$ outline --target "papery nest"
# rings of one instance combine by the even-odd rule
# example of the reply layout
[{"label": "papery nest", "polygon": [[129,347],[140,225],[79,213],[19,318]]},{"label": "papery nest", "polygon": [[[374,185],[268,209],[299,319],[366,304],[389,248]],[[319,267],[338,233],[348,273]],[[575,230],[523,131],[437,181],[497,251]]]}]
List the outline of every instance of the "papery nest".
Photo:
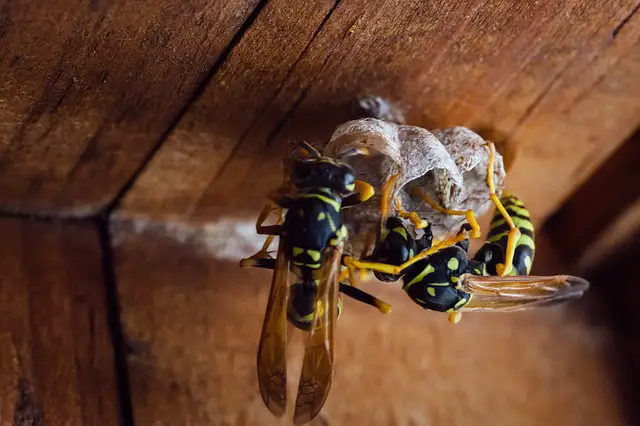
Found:
[{"label": "papery nest", "polygon": [[[358,206],[345,210],[345,220],[349,229],[350,250],[355,253],[361,251],[368,233],[375,230],[380,220],[380,205],[382,186],[396,173],[401,172],[393,190],[393,195],[400,198],[404,210],[416,212],[430,223],[435,238],[442,238],[458,231],[465,220],[465,216],[453,216],[438,212],[419,198],[410,196],[413,189],[418,186],[434,201],[444,208],[463,211],[472,209],[477,216],[483,215],[492,204],[487,179],[487,171],[490,155],[486,140],[464,126],[428,131],[420,127],[397,124],[373,118],[366,118],[347,122],[336,128],[330,141],[324,149],[324,155],[338,157],[342,152],[355,147],[367,147],[371,155],[359,155],[348,158],[348,163],[355,168],[357,179],[366,181],[375,188],[376,194],[372,199]],[[496,152],[494,163],[494,180],[496,193],[499,197],[504,186],[505,173],[502,156]],[[390,203],[390,215],[396,215],[395,203]]]}]

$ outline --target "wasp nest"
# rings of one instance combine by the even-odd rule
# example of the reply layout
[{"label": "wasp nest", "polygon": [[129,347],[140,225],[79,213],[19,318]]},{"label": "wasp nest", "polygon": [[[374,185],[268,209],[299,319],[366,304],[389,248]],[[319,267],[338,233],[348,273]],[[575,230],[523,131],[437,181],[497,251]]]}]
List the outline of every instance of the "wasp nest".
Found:
[{"label": "wasp nest", "polygon": [[[435,237],[440,238],[458,231],[466,217],[447,215],[434,210],[422,200],[410,195],[413,187],[421,187],[433,201],[448,209],[465,211],[471,208],[479,217],[492,205],[487,184],[487,169],[489,161],[489,151],[484,139],[467,128],[457,127],[428,131],[420,127],[398,124],[373,118],[365,118],[344,123],[337,128],[324,151],[325,155],[336,157],[346,150],[356,147],[366,147],[371,154],[349,157],[348,162],[355,169],[357,178],[373,185],[377,194],[369,201],[353,208],[345,210],[345,219],[350,231],[350,249],[356,253],[361,250],[368,233],[375,229],[380,219],[380,200],[382,187],[395,173],[400,173],[392,194],[400,198],[404,210],[416,212],[430,223]],[[494,181],[497,194],[501,194],[505,177],[502,156],[496,152],[494,164]],[[395,205],[391,202],[389,215],[396,214]]]}]

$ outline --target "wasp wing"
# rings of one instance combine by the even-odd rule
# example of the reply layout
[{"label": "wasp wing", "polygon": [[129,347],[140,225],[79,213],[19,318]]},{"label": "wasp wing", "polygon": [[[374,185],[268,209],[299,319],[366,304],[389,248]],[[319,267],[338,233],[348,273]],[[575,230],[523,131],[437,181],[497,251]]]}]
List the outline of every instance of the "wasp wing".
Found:
[{"label": "wasp wing", "polygon": [[289,265],[289,259],[284,248],[283,238],[280,238],[271,287],[258,349],[257,364],[258,380],[261,394],[264,402],[273,415],[280,417],[286,412],[286,308],[288,293]]},{"label": "wasp wing", "polygon": [[510,276],[506,277],[492,276],[479,276],[467,274],[460,279],[462,290],[472,295],[471,300],[459,311],[480,311],[484,310],[499,311],[513,311],[559,304],[572,299],[576,299],[582,296],[589,286],[589,282],[581,278],[567,275],[545,276]]},{"label": "wasp wing", "polygon": [[334,368],[334,333],[337,316],[338,294],[338,289],[342,248],[328,248],[326,251],[314,305],[314,320],[310,330],[302,367],[294,416],[295,425],[303,424],[311,420],[319,413],[325,402],[332,383]]}]

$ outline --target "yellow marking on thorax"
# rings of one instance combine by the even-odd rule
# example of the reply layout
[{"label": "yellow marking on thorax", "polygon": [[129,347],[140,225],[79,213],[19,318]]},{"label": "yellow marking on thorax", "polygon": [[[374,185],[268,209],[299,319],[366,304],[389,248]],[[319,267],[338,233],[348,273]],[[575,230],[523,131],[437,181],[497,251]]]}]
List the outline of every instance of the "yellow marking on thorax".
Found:
[{"label": "yellow marking on thorax", "polygon": [[453,257],[451,258],[450,258],[447,264],[448,268],[451,270],[457,270],[459,266],[459,262],[457,258]]},{"label": "yellow marking on thorax", "polygon": [[337,229],[335,224],[333,220],[330,215],[327,215],[327,218],[329,222],[330,227],[332,232],[336,232]]},{"label": "yellow marking on thorax", "polygon": [[435,288],[431,287],[427,287],[427,292],[430,296],[435,297],[436,293],[435,292]]},{"label": "yellow marking on thorax", "polygon": [[305,249],[297,247],[293,247],[292,252],[294,257],[299,255],[303,253]]},{"label": "yellow marking on thorax", "polygon": [[402,227],[397,227],[392,230],[392,232],[400,233],[399,234],[406,240],[408,240],[406,229]]},{"label": "yellow marking on thorax", "polygon": [[320,221],[324,220],[326,217],[326,213],[324,212],[320,212],[317,217],[317,220]]},{"label": "yellow marking on thorax", "polygon": [[407,288],[413,284],[417,282],[420,282],[423,278],[429,274],[433,273],[436,269],[430,264],[428,264],[419,275],[418,275],[405,286]]},{"label": "yellow marking on thorax", "polygon": [[340,209],[340,203],[337,201],[329,197],[323,195],[317,194],[301,194],[296,197],[303,198],[315,198],[319,199],[328,204],[332,206],[335,210],[337,213]]}]

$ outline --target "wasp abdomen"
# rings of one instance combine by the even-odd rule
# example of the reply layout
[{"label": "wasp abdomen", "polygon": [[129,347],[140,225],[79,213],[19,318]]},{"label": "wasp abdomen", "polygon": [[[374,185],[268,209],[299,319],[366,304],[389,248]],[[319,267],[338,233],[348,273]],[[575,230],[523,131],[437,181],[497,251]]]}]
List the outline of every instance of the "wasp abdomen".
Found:
[{"label": "wasp abdomen", "polygon": [[[516,197],[510,194],[504,194],[500,201],[513,221],[515,226],[519,229],[521,234],[516,243],[516,247],[513,260],[513,269],[509,275],[527,275],[530,273],[534,258],[535,250],[535,234],[534,227],[530,219],[530,215],[523,202]],[[490,224],[490,230],[487,236],[487,241],[475,257],[476,260],[482,260],[488,250],[493,254],[487,264],[487,269],[489,273],[493,275],[497,274],[495,267],[498,263],[504,262],[510,228],[506,220],[497,209]]]}]

